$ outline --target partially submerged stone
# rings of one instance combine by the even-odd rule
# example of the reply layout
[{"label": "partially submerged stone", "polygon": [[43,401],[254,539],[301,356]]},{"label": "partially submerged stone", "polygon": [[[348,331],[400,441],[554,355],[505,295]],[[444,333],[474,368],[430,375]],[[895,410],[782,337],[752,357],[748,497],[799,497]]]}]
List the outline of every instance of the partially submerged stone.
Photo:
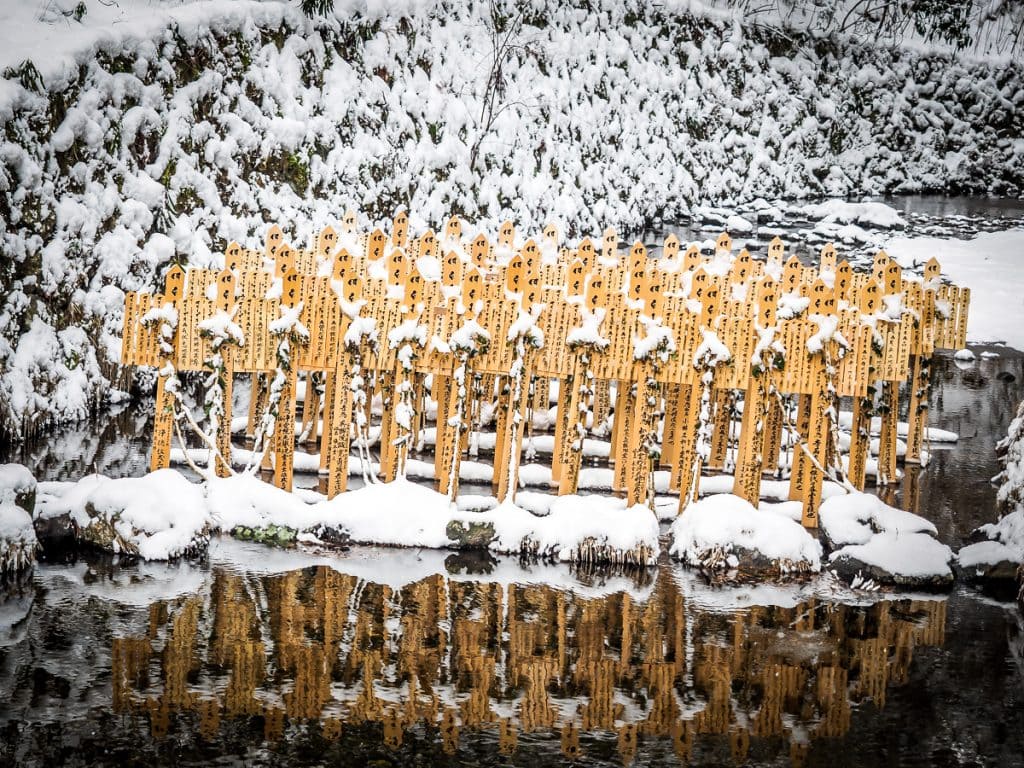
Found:
[{"label": "partially submerged stone", "polygon": [[941,588],[950,586],[956,579],[951,565],[954,557],[951,549],[936,539],[937,530],[931,522],[910,512],[890,506],[873,494],[854,492],[831,497],[823,501],[820,510],[821,533],[827,549],[831,550],[827,567],[848,583],[869,578],[878,584],[920,588]]},{"label": "partially submerged stone", "polygon": [[1020,554],[1005,545],[995,541],[982,541],[963,547],[957,554],[956,567],[959,574],[968,581],[1016,583],[1018,571],[1021,566]]},{"label": "partially submerged stone", "polygon": [[960,549],[957,555],[957,569],[968,580],[992,584],[1002,587],[1016,584],[1019,571],[1024,561],[1024,510],[1018,509],[1000,518],[997,522],[981,526],[972,533],[973,542]]}]

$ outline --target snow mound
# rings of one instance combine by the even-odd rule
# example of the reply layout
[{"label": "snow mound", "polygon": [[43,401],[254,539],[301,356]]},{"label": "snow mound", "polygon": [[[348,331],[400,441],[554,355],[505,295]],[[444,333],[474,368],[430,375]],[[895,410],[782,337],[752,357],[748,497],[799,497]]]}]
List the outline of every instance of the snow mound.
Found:
[{"label": "snow mound", "polygon": [[317,505],[313,513],[318,518],[313,525],[344,529],[354,542],[385,544],[393,546],[443,548],[452,543],[445,530],[453,515],[448,497],[428,488],[400,478],[393,482],[371,484],[359,489],[338,495],[334,499]]},{"label": "snow mound", "polygon": [[204,550],[208,542],[211,525],[201,486],[192,483],[173,469],[163,469],[138,478],[113,479],[100,475],[87,476],[72,486],[63,495],[46,497],[42,514],[48,517],[70,515],[80,540],[109,551],[137,555],[146,560],[166,560]]},{"label": "snow mound", "polygon": [[937,534],[937,530],[931,522],[915,514],[887,505],[875,495],[866,493],[850,493],[830,497],[824,500],[819,511],[821,527],[831,545],[836,548],[851,544],[865,544],[876,534],[888,531],[896,534],[917,533]]},{"label": "snow mound", "polygon": [[627,508],[623,500],[613,497],[568,495],[554,498],[545,516],[538,517],[515,505],[505,503],[479,517],[493,522],[496,536],[490,547],[494,550],[507,553],[528,552],[545,558],[568,562],[604,562],[654,565],[659,551],[658,539],[659,531],[657,519],[650,509],[642,505]]},{"label": "snow mound", "polygon": [[868,577],[879,583],[913,586],[942,586],[952,584],[954,577],[950,564],[954,557],[951,549],[926,533],[913,533],[903,534],[887,531],[873,536],[864,544],[849,545],[831,554],[829,562],[844,576],[853,571]]},{"label": "snow mound", "polygon": [[883,203],[875,202],[854,203],[836,199],[816,204],[806,205],[794,210],[811,219],[837,223],[866,225],[886,229],[906,227],[906,222],[895,209]]},{"label": "snow mound", "polygon": [[19,464],[9,463],[0,465],[0,497],[8,490],[17,495],[27,494],[35,491],[37,486],[36,480],[28,468]]},{"label": "snow mound", "polygon": [[211,520],[220,531],[229,532],[239,527],[262,528],[273,525],[298,530],[304,529],[317,522],[317,515],[311,512],[311,507],[297,494],[287,492],[248,474],[239,474],[226,478],[209,478],[206,483],[206,503],[209,507]]},{"label": "snow mound", "polygon": [[759,510],[743,499],[731,494],[723,494],[708,497],[688,506],[672,525],[670,555],[690,565],[713,568],[740,567],[773,570],[781,573],[819,571],[821,563],[821,546],[802,526],[785,515],[767,509]]},{"label": "snow mound", "polygon": [[1019,267],[1020,254],[1024,246],[1024,229],[1014,229],[1001,232],[983,233],[969,240],[947,239],[931,237],[894,239],[885,244],[886,252],[906,269],[920,266],[934,256],[939,260],[944,276],[971,289],[970,313],[967,338],[969,343],[1003,341],[1016,349],[1024,349],[1024,325],[1019,320],[1024,310],[1024,272]]},{"label": "snow mound", "polygon": [[878,583],[908,586],[947,586],[955,579],[950,565],[954,558],[952,550],[935,538],[937,531],[933,524],[920,516],[888,505],[872,494],[851,493],[844,496],[835,496],[823,501],[820,511],[820,521],[827,540],[834,549],[829,558],[829,565],[844,579],[869,578]]}]

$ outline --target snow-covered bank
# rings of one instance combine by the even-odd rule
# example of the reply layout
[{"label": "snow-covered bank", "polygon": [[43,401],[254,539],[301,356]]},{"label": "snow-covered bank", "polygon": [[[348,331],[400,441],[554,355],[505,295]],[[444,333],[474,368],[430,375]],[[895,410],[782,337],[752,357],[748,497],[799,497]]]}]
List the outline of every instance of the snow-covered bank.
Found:
[{"label": "snow-covered bank", "polygon": [[[813,45],[761,26],[745,28],[733,18],[684,8],[624,5],[606,0],[577,7],[535,0],[514,50],[501,69],[504,80],[495,120],[483,119],[491,41],[483,3],[338,3],[339,15],[316,23],[304,18],[295,3],[213,1],[176,5],[89,3],[82,33],[54,41],[21,23],[6,26],[8,67],[0,91],[0,216],[3,220],[0,321],[0,428],[17,437],[50,421],[80,418],[124,381],[116,364],[123,291],[152,288],[172,258],[206,266],[229,240],[258,241],[268,220],[295,227],[287,236],[299,245],[351,205],[380,222],[402,204],[410,207],[414,230],[458,213],[486,228],[507,217],[533,233],[550,218],[574,234],[681,219],[697,204],[919,189],[1018,189],[1024,167],[1021,120],[1024,92],[1018,67],[904,50]],[[814,212],[839,228],[879,220],[876,212],[831,205]],[[127,9],[144,9],[122,24],[107,24]],[[34,54],[31,66],[14,59]]]},{"label": "snow-covered bank", "polygon": [[971,289],[970,317],[967,336],[969,343],[1003,342],[1018,349],[1024,349],[1024,276],[1020,257],[1024,249],[1024,229],[1014,229],[1002,232],[983,233],[969,240],[930,238],[894,238],[885,245],[886,251],[905,268],[920,266],[934,256],[940,261],[944,275]]},{"label": "snow-covered bank", "polygon": [[564,496],[553,499],[540,516],[509,502],[478,512],[461,509],[436,491],[401,478],[391,483],[374,483],[327,500],[317,494],[291,494],[246,474],[194,484],[173,470],[161,470],[139,478],[112,479],[93,474],[75,483],[45,485],[40,502],[39,519],[65,518],[79,541],[113,552],[137,555],[146,560],[165,560],[206,550],[211,532],[231,533],[276,544],[333,545],[360,543],[400,547],[475,548],[565,562],[592,562],[652,565],[659,551],[657,518],[647,507],[628,508],[617,498]]}]

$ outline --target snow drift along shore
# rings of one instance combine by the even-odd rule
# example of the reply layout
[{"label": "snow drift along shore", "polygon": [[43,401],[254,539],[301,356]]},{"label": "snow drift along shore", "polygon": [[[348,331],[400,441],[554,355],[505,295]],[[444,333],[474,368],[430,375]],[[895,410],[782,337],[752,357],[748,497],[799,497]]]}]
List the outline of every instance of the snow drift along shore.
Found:
[{"label": "snow drift along shore", "polygon": [[212,2],[163,7],[146,21],[86,37],[86,49],[8,67],[0,84],[0,360],[0,430],[16,438],[51,421],[79,419],[124,381],[116,361],[123,291],[154,288],[171,261],[209,265],[229,240],[258,241],[268,222],[278,222],[299,242],[353,205],[379,221],[401,205],[435,225],[453,211],[486,226],[509,217],[528,230],[555,219],[574,234],[676,219],[698,203],[923,189],[1015,191],[1024,177],[1024,79],[1015,63],[964,63],[948,56],[805,41],[724,18],[601,0],[576,6],[538,0],[529,5],[506,62],[494,114],[483,108],[492,40],[484,6],[450,3],[389,3],[392,18],[356,14],[312,22],[292,3]]}]

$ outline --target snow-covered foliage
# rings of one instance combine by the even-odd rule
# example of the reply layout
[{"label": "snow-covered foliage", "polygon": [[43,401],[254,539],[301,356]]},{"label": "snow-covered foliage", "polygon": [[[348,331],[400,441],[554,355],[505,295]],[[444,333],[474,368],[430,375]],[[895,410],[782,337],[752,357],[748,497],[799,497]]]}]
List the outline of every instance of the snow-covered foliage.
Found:
[{"label": "snow-covered foliage", "polygon": [[[938,188],[1016,190],[1024,167],[1021,76],[1013,64],[961,61],[948,55],[873,47],[827,46],[680,5],[646,7],[603,0],[580,7],[542,0],[527,3],[511,54],[501,62],[497,109],[487,110],[492,39],[486,5],[449,2],[339,3],[337,15],[311,22],[292,3],[214,2],[159,6],[131,23],[88,27],[75,50],[40,47],[32,62],[13,61],[0,84],[0,213],[2,236],[0,331],[0,426],[17,437],[50,419],[79,419],[103,399],[116,377],[123,292],[155,288],[171,260],[211,267],[226,242],[259,240],[268,221],[297,222],[296,242],[355,205],[380,222],[401,204],[433,226],[455,212],[486,227],[510,217],[524,230],[537,230],[551,217],[573,235],[679,218],[695,203]],[[835,209],[828,216],[862,222],[873,212]],[[97,13],[114,13],[116,4],[91,5]]]},{"label": "snow-covered foliage", "polygon": [[958,562],[962,568],[982,572],[1001,563],[1018,565],[1024,564],[1024,402],[1022,402],[1009,426],[1007,436],[996,446],[1005,468],[997,478],[1001,483],[997,493],[997,501],[1001,515],[998,521],[981,526],[975,533],[981,540],[963,547],[958,553]]},{"label": "snow-covered foliage", "polygon": [[9,573],[21,570],[33,562],[38,544],[32,521],[32,514],[35,502],[36,480],[27,468],[18,464],[1,464],[0,469],[0,578]]},{"label": "snow-covered foliage", "polygon": [[691,503],[671,526],[672,543],[669,552],[671,556],[688,564],[710,569],[737,568],[769,568],[781,573],[800,572],[817,572],[821,565],[821,545],[799,523],[768,508],[758,510],[742,498],[729,494],[719,494]]}]

